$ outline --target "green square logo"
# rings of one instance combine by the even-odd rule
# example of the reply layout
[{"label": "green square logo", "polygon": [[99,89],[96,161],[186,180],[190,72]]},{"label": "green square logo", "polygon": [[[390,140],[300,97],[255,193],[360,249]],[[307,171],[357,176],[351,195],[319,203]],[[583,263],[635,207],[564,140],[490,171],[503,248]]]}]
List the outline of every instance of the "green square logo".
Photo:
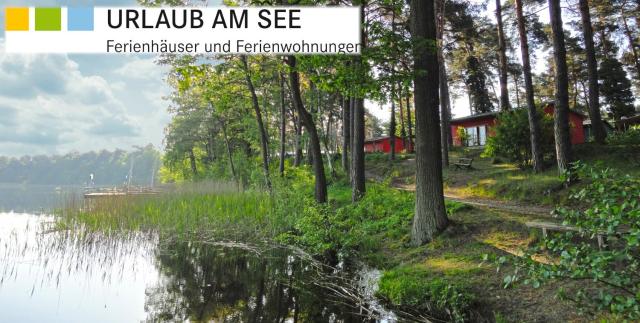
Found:
[{"label": "green square logo", "polygon": [[35,8],[35,31],[61,31],[61,8]]}]

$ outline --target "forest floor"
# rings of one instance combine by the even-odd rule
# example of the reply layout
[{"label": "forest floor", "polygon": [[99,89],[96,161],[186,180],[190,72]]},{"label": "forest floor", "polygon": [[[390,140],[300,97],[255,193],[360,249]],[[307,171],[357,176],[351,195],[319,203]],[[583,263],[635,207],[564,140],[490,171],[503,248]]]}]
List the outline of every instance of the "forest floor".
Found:
[{"label": "forest floor", "polygon": [[[601,313],[589,316],[580,314],[574,303],[559,299],[557,291],[561,288],[570,294],[578,288],[577,282],[568,281],[549,284],[536,288],[521,285],[515,288],[503,288],[503,278],[511,268],[507,267],[498,272],[496,265],[482,260],[484,255],[491,254],[498,256],[520,255],[528,247],[539,239],[540,233],[524,224],[533,220],[549,220],[554,206],[569,203],[568,198],[571,189],[566,189],[553,167],[539,175],[506,163],[494,163],[493,159],[480,157],[481,150],[455,150],[450,154],[451,163],[462,157],[474,158],[472,170],[448,168],[444,170],[445,196],[447,200],[464,203],[469,206],[451,214],[449,228],[425,247],[413,249],[401,248],[388,243],[383,253],[395,262],[391,271],[402,270],[418,277],[441,277],[448,283],[462,283],[479,300],[475,307],[481,310],[481,318],[491,318],[498,322],[580,322],[601,319],[612,319]],[[366,176],[371,180],[386,183],[391,187],[405,191],[415,191],[414,155],[400,155],[397,161],[389,162],[387,155],[368,155]],[[639,168],[627,162],[633,158],[619,156],[628,153],[609,148],[599,153],[594,153],[593,146],[576,148],[576,155],[591,164],[604,164],[626,173],[637,174]]]},{"label": "forest floor", "polygon": [[[449,154],[450,166],[443,169],[444,190],[446,198],[482,207],[489,207],[526,214],[547,215],[557,204],[566,204],[571,189],[581,186],[581,182],[567,190],[554,165],[549,163],[545,171],[537,174],[529,170],[524,170],[511,163],[501,162],[497,159],[482,157],[482,149],[464,148],[455,147]],[[592,166],[605,166],[625,174],[640,177],[640,147],[619,146],[609,145],[603,146],[591,143],[574,146],[574,158]],[[393,187],[411,191],[415,190],[415,158],[413,154],[399,155],[397,161],[389,162],[388,155],[378,154],[367,155],[367,175],[369,179],[380,181],[388,180]],[[473,158],[472,169],[457,169],[452,165],[460,158]]]}]

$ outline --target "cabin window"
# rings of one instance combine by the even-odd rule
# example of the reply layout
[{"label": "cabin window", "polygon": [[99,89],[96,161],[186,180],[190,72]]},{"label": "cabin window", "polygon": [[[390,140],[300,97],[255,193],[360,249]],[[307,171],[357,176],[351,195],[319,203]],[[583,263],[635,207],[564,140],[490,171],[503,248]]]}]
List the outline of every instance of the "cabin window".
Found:
[{"label": "cabin window", "polygon": [[487,136],[486,126],[480,126],[479,128],[478,126],[478,131],[479,145],[484,146],[486,143],[486,134]]},{"label": "cabin window", "polygon": [[464,128],[468,136],[467,142],[467,146],[483,146],[486,144],[487,134],[487,127],[484,125],[480,126],[470,127]]}]

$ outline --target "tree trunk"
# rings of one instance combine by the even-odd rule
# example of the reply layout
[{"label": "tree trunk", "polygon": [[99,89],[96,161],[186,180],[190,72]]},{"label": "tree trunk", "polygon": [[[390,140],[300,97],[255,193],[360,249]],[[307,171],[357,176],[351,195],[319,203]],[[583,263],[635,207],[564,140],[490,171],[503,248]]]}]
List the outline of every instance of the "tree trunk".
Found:
[{"label": "tree trunk", "polygon": [[335,176],[335,170],[333,166],[333,158],[331,153],[330,144],[330,136],[332,129],[331,124],[332,126],[332,114],[333,113],[329,112],[326,129],[324,132],[324,138],[323,142],[325,149],[325,156],[326,156],[329,169],[332,176]]},{"label": "tree trunk", "polygon": [[358,201],[365,193],[365,183],[364,158],[365,124],[364,98],[358,98],[355,100],[353,125],[354,129],[353,135],[352,160],[353,175],[352,182],[352,201]]},{"label": "tree trunk", "polygon": [[400,84],[398,84],[398,102],[400,113],[400,118],[401,128],[400,133],[402,138],[403,146],[406,152],[407,150],[408,152],[407,132],[406,134],[405,121],[404,113],[403,100],[402,93]]},{"label": "tree trunk", "polygon": [[437,55],[439,67],[439,94],[440,98],[441,134],[441,152],[443,167],[449,167],[449,136],[450,102],[449,93],[445,62],[443,53],[444,23],[445,7],[444,0],[437,0],[436,5],[437,9],[437,41],[438,39]]},{"label": "tree trunk", "polygon": [[[396,93],[395,82],[392,82],[391,87],[391,116],[389,126],[390,152],[389,157],[390,161],[394,161],[396,158],[396,130],[397,126],[396,121]],[[396,27],[395,18],[396,11],[393,9],[391,22],[392,32],[395,37],[396,30],[395,27]],[[391,65],[391,77],[395,76],[395,61]],[[398,54],[396,44],[392,40],[392,47],[394,51]]]},{"label": "tree trunk", "polygon": [[310,149],[313,160],[313,167],[315,179],[315,198],[318,203],[327,203],[327,185],[319,137],[318,135],[316,126],[310,113],[304,107],[300,91],[299,74],[297,70],[297,64],[295,56],[289,56],[287,61],[290,68],[290,78],[293,103],[301,119],[303,124],[309,135],[309,141]]},{"label": "tree trunk", "polygon": [[279,171],[281,176],[283,176],[285,167],[286,149],[286,110],[285,97],[284,76],[281,74],[279,74],[280,82],[280,111],[281,115],[280,126],[280,156]]},{"label": "tree trunk", "polygon": [[409,153],[413,153],[414,151],[413,124],[411,110],[410,98],[410,94],[408,91],[405,97],[407,116],[408,138],[409,145],[408,150]]},{"label": "tree trunk", "polygon": [[350,125],[350,100],[348,97],[344,97],[342,101],[342,133],[343,137],[342,146],[342,166],[344,171],[348,174],[349,168],[349,160],[348,156],[350,149]]},{"label": "tree trunk", "polygon": [[530,130],[530,141],[531,147],[532,165],[535,172],[540,172],[543,168],[543,154],[540,146],[541,132],[539,117],[535,105],[534,90],[531,71],[530,58],[528,43],[528,38],[525,19],[523,13],[523,0],[515,0],[515,5],[518,29],[520,38],[520,43],[523,71],[523,75],[525,86],[525,96],[528,112],[528,118]]},{"label": "tree trunk", "polygon": [[351,97],[350,100],[350,136],[349,147],[351,159],[351,163],[349,166],[349,175],[350,181],[353,187],[353,178],[354,168],[353,157],[355,144],[354,143],[355,123],[354,125],[355,115],[356,97]]},{"label": "tree trunk", "polygon": [[[365,171],[364,152],[365,130],[365,116],[364,99],[359,92],[353,110],[353,116],[352,120],[353,126],[352,143],[352,167],[353,171],[352,176],[352,202],[360,200],[365,193]],[[366,1],[362,0],[360,4],[361,43],[361,47],[364,51],[366,45],[365,23],[365,13]],[[360,75],[364,74],[363,69],[362,56],[356,56],[354,66]]]},{"label": "tree trunk", "polygon": [[260,108],[254,85],[251,79],[250,71],[248,66],[247,57],[243,55],[241,57],[241,61],[244,69],[246,82],[251,95],[252,101],[252,105],[255,113],[261,140],[261,145],[263,164],[263,170],[265,178],[265,183],[268,190],[271,191],[271,183],[269,175],[269,162],[268,139],[265,127],[263,122]]},{"label": "tree trunk", "polygon": [[302,126],[302,122],[300,117],[298,113],[296,111],[297,118],[295,118],[294,123],[296,133],[295,142],[295,147],[294,166],[297,167],[301,165],[302,159]]},{"label": "tree trunk", "polygon": [[579,5],[580,9],[587,64],[589,91],[588,99],[589,115],[595,141],[600,144],[605,143],[606,133],[602,120],[600,111],[599,100],[598,77],[596,55],[593,37],[593,31],[590,14],[588,0],[579,0]]},{"label": "tree trunk", "polygon": [[513,75],[514,79],[515,92],[516,98],[516,107],[519,108],[520,106],[520,95],[519,90],[520,92],[519,83],[519,74],[518,76],[515,72]]},{"label": "tree trunk", "polygon": [[[636,42],[631,30],[628,25],[626,13],[624,4],[620,5],[621,9],[621,15],[625,34],[628,40],[634,62],[634,66],[636,70],[635,77],[638,80],[640,80],[640,60],[637,47],[640,46]],[[638,1],[638,9],[640,9],[640,1]],[[640,21],[640,18],[636,18],[636,21]],[[638,12],[637,15],[640,15],[640,12]],[[635,27],[640,28],[640,25]]]},{"label": "tree trunk", "polygon": [[196,160],[193,149],[194,148],[190,148],[189,151],[189,157],[192,174],[193,174],[194,178],[198,175],[197,166]]},{"label": "tree trunk", "polygon": [[395,160],[396,155],[395,151],[396,147],[396,134],[395,136],[396,128],[396,119],[395,112],[396,114],[395,89],[395,84],[393,84],[391,92],[391,113],[389,127],[390,149],[390,153],[389,158],[391,161]]},{"label": "tree trunk", "polygon": [[240,188],[240,183],[236,173],[236,171],[233,159],[232,149],[228,137],[226,129],[226,122],[222,119],[221,124],[221,125],[225,142],[228,157],[231,171],[235,182]]},{"label": "tree trunk", "polygon": [[439,80],[445,83],[439,85],[441,103],[440,101],[441,129],[441,154],[442,162],[444,167],[449,167],[449,146],[450,128],[449,123],[450,113],[450,109],[448,105],[448,87],[446,84],[446,73],[444,69],[444,60],[440,66],[439,70]]},{"label": "tree trunk", "polygon": [[555,98],[554,129],[556,153],[556,157],[559,171],[563,173],[568,170],[569,164],[571,161],[571,147],[569,126],[568,87],[568,72],[566,58],[566,52],[562,19],[561,14],[560,0],[549,0],[550,21],[552,29],[553,46],[555,69]]},{"label": "tree trunk", "polygon": [[414,96],[416,120],[416,196],[415,213],[412,228],[411,245],[421,245],[432,240],[436,234],[446,228],[448,221],[444,202],[442,172],[442,162],[440,156],[440,131],[438,107],[438,87],[439,83],[437,50],[424,44],[436,42],[436,32],[434,8],[434,0],[411,1],[412,37],[416,46],[414,50],[414,68],[417,73],[414,77]]},{"label": "tree trunk", "polygon": [[507,80],[508,66],[506,52],[506,46],[503,23],[502,16],[502,9],[501,0],[496,0],[496,12],[498,35],[498,41],[499,65],[500,101],[500,107],[502,111],[506,111],[510,109],[509,97],[508,92],[508,78]]}]

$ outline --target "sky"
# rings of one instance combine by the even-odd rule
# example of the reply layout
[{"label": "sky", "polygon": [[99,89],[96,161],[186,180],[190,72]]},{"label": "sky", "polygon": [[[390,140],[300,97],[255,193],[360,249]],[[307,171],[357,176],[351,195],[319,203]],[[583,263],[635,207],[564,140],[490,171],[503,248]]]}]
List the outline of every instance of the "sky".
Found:
[{"label": "sky", "polygon": [[[0,156],[14,156],[45,154],[64,154],[75,151],[80,152],[105,149],[130,149],[135,145],[140,146],[150,144],[161,149],[165,126],[171,121],[167,109],[168,102],[162,99],[171,92],[164,80],[168,68],[155,64],[153,55],[44,55],[4,54],[4,27],[0,28]],[[66,0],[33,0],[28,2],[12,0],[0,0],[0,7],[14,6],[68,6],[72,5],[107,6],[136,6],[136,0],[100,0],[96,1]],[[468,100],[464,95],[452,102],[453,117],[469,115]],[[389,106],[380,107],[379,103],[367,101],[365,105],[370,112],[384,121],[389,119]],[[492,18],[495,5],[491,0],[485,14]],[[4,26],[4,10],[0,10],[0,26]]]},{"label": "sky", "polygon": [[[4,6],[69,6],[73,5],[106,6],[137,6],[136,0],[103,0],[99,1],[59,0],[34,0],[30,1],[0,0],[0,87],[0,156],[46,155],[119,148],[124,149],[151,144],[161,149],[165,127],[171,119],[167,111],[168,102],[162,99],[171,92],[164,80],[167,68],[155,64],[153,55],[62,55],[56,54],[44,55],[4,54]],[[376,102],[366,102],[367,109],[383,120],[389,119],[387,108],[382,109]]]},{"label": "sky", "polygon": [[163,131],[170,118],[167,109],[167,102],[162,99],[171,92],[164,80],[167,68],[154,64],[154,55],[40,55],[4,54],[4,7],[12,5],[23,6],[41,6],[45,5],[62,6],[74,5],[117,6],[136,6],[135,0],[78,1],[41,0],[25,1],[0,0],[0,24],[2,32],[0,36],[0,156],[15,156],[45,154],[64,154],[75,151],[80,152],[114,148],[130,149],[135,145],[152,144],[158,148],[162,147]]}]

